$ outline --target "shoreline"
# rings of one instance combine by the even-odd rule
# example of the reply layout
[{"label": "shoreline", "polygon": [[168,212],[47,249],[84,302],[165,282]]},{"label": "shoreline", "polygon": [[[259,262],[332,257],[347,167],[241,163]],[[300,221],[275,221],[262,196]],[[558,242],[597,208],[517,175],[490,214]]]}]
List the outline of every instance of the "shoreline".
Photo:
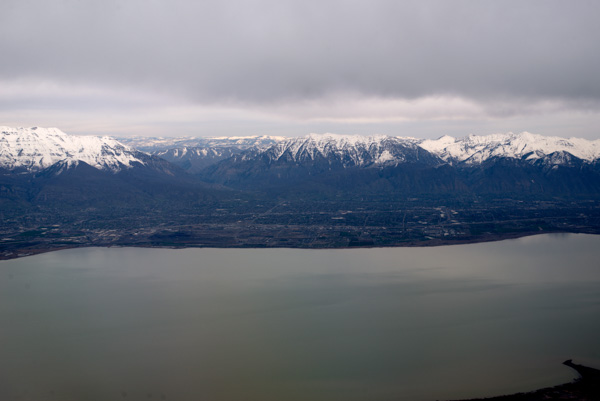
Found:
[{"label": "shoreline", "polygon": [[52,252],[70,249],[96,247],[104,248],[121,247],[126,247],[156,249],[185,249],[196,248],[233,249],[273,249],[277,248],[286,249],[355,249],[433,247],[472,244],[494,242],[546,234],[579,234],[600,235],[600,232],[588,231],[535,231],[526,232],[495,234],[489,234],[478,237],[451,239],[434,238],[423,240],[413,240],[381,244],[363,244],[338,246],[334,245],[329,246],[321,244],[272,244],[266,245],[254,243],[225,243],[221,244],[197,242],[193,241],[177,243],[149,243],[145,242],[129,243],[125,242],[103,243],[59,244],[54,245],[49,243],[42,246],[18,247],[13,250],[6,250],[0,253],[0,261],[16,259]]},{"label": "shoreline", "polygon": [[476,398],[453,400],[449,401],[530,401],[553,400],[570,400],[591,401],[600,400],[600,370],[573,363],[571,359],[562,363],[572,368],[578,373],[580,377],[571,382],[562,384],[556,386],[540,389],[529,392],[524,392],[513,394],[480,398]]}]

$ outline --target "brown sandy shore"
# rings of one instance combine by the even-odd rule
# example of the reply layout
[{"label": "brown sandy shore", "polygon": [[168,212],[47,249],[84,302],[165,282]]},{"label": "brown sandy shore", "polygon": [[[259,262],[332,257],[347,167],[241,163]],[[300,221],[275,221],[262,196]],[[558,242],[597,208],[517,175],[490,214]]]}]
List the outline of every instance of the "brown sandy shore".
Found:
[{"label": "brown sandy shore", "polygon": [[573,363],[572,360],[568,360],[563,363],[572,368],[578,372],[580,376],[572,382],[560,385],[554,387],[546,388],[530,392],[485,398],[481,398],[465,400],[455,400],[458,401],[526,401],[551,400],[568,400],[591,401],[600,401],[600,370]]}]

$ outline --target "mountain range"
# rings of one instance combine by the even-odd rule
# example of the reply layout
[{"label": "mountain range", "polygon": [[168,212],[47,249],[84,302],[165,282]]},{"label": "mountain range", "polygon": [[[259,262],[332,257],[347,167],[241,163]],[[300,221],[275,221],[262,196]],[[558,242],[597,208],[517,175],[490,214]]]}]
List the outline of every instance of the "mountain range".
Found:
[{"label": "mountain range", "polygon": [[[260,230],[262,240],[251,244],[262,245],[275,225],[284,245],[291,234],[283,234],[292,226],[311,233],[311,240],[301,239],[296,245],[339,246],[339,236],[317,234],[332,227],[362,231],[347,244],[395,244],[402,238],[433,238],[437,235],[468,237],[480,231],[471,225],[494,221],[483,233],[500,231],[519,232],[541,228],[549,231],[599,229],[594,216],[600,196],[600,140],[549,137],[523,132],[456,138],[445,136],[435,140],[379,135],[372,136],[315,134],[294,138],[268,136],[201,138],[117,138],[68,135],[55,128],[20,128],[0,127],[0,215],[3,219],[2,229],[15,235],[24,227],[80,224],[98,230],[112,227],[126,233],[141,227],[152,228],[168,225],[180,227],[219,227],[224,237],[216,245],[247,244],[238,232],[251,228],[250,237]],[[440,228],[457,224],[468,224],[469,228],[460,230]],[[188,233],[173,243],[200,235]],[[411,218],[420,230],[410,230]],[[366,232],[377,239],[360,239]],[[451,204],[455,206],[451,211],[439,211]],[[389,230],[400,225],[402,229],[393,234]]]},{"label": "mountain range", "polygon": [[[401,157],[396,161],[390,153],[383,153],[395,144],[407,147],[416,147],[426,150],[449,164],[463,163],[468,164],[479,164],[492,157],[535,160],[554,154],[564,152],[588,162],[593,162],[600,158],[600,140],[591,141],[587,139],[551,137],[524,132],[517,134],[511,133],[482,136],[472,135],[460,138],[445,136],[435,140],[379,135],[372,136],[321,134],[310,134],[305,137],[293,138],[265,136],[202,138],[163,138],[139,137],[117,138],[122,142],[135,148],[157,154],[171,152],[173,160],[184,156],[187,151],[198,148],[215,150],[224,149],[236,149],[230,153],[238,153],[253,148],[266,151],[270,148],[275,148],[270,152],[277,158],[285,153],[295,159],[314,158],[316,154],[325,157],[345,152],[349,155],[353,153],[357,155],[365,150],[370,153],[370,160],[377,154],[379,163],[403,161]],[[368,161],[363,161],[358,164],[367,165]]]},{"label": "mountain range", "polygon": [[546,137],[525,132],[518,134],[509,133],[484,136],[471,135],[461,138],[444,136],[436,140],[379,135],[371,136],[324,134],[310,134],[304,137],[294,138],[266,136],[200,138],[161,138],[141,137],[119,138],[68,135],[55,128],[20,128],[0,127],[0,166],[6,170],[39,171],[61,161],[71,164],[78,161],[102,170],[117,172],[123,169],[146,164],[149,154],[180,163],[184,160],[221,157],[218,161],[243,153],[242,160],[265,157],[272,162],[284,160],[302,163],[323,159],[341,163],[345,167],[367,167],[393,165],[418,161],[418,154],[424,155],[428,164],[477,165],[494,158],[518,159],[532,162],[543,160],[546,165],[568,165],[573,157],[585,163],[596,163],[600,157],[600,140],[593,141],[577,138]]},{"label": "mountain range", "polygon": [[[577,138],[546,137],[525,132],[456,138],[444,136],[436,140],[426,140],[407,137],[313,134],[296,138],[266,136],[205,138],[131,138],[120,142],[113,138],[68,135],[55,128],[16,128],[0,127],[0,167],[6,175],[24,174],[36,178],[61,175],[68,170],[90,167],[116,177],[139,176],[169,184],[179,182],[216,184],[230,189],[259,191],[263,190],[280,195],[300,189],[310,197],[313,190],[321,194],[323,187],[370,197],[388,193],[398,196],[402,194],[439,194],[458,195],[466,193],[546,194],[579,195],[597,195],[600,188],[600,140],[591,141]],[[137,150],[135,146],[152,151],[149,153]]]}]

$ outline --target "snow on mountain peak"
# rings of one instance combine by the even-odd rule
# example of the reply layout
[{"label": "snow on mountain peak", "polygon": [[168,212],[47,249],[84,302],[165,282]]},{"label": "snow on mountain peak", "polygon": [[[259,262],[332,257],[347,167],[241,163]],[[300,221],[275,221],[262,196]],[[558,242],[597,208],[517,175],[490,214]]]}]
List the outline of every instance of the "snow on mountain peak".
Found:
[{"label": "snow on mountain peak", "polygon": [[329,144],[334,143],[336,144],[334,145],[340,148],[346,146],[355,146],[358,144],[369,144],[374,142],[378,142],[388,137],[384,135],[374,135],[370,136],[356,135],[346,135],[329,133],[319,134],[311,133],[304,137],[304,139],[312,141],[322,144],[329,143]]},{"label": "snow on mountain peak", "polygon": [[411,138],[402,138],[379,135],[364,136],[360,135],[345,135],[328,133],[324,134],[316,134],[312,133],[303,137],[292,138],[274,145],[264,151],[273,160],[284,158],[295,161],[314,160],[321,158],[332,158],[337,160],[345,166],[362,166],[374,164],[383,164],[398,163],[404,161],[406,156],[405,152],[407,148],[415,149],[418,140]]},{"label": "snow on mountain peak", "polygon": [[131,167],[133,163],[145,163],[136,156],[137,151],[128,147],[109,137],[77,136],[67,134],[56,128],[43,128],[37,127],[23,128],[0,127],[0,167],[8,169],[24,169],[31,172],[46,168],[60,161],[67,161],[66,166],[74,166],[80,162],[84,162],[97,169],[115,172]]},{"label": "snow on mountain peak", "polygon": [[151,153],[162,152],[177,148],[236,148],[242,150],[253,147],[262,148],[270,146],[275,143],[288,139],[287,137],[277,136],[268,136],[266,135],[260,136],[256,136],[206,137],[142,137],[138,136],[117,138],[120,142],[140,150]]},{"label": "snow on mountain peak", "polygon": [[420,143],[421,147],[449,162],[463,162],[469,164],[476,164],[493,157],[499,157],[537,159],[556,152],[565,151],[583,160],[594,161],[600,157],[600,140],[590,141],[585,139],[575,138],[568,139],[557,137],[549,137],[527,132],[515,133],[510,132],[502,134],[493,134],[484,136],[472,135],[457,139],[447,136],[442,137],[436,140],[425,140]]},{"label": "snow on mountain peak", "polygon": [[[494,157],[523,159],[534,161],[543,158],[545,163],[564,164],[569,162],[568,154],[588,162],[600,159],[600,140],[593,141],[577,138],[548,137],[527,132],[515,133],[509,132],[482,136],[473,134],[460,138],[445,135],[435,140],[429,140],[381,135],[343,135],[330,133],[309,135],[295,138],[264,136],[197,138],[129,138],[128,144],[135,146],[142,145],[163,150],[155,152],[164,157],[168,152],[170,157],[182,159],[190,155],[201,155],[219,160],[243,151],[250,150],[266,155],[271,160],[284,160],[297,162],[324,159],[347,166],[387,166],[412,160],[419,161],[426,157],[432,162],[461,163],[475,165]],[[98,169],[115,172],[128,168],[137,163],[145,165],[143,154],[110,137],[101,137],[68,135],[56,128],[22,128],[0,127],[0,168],[36,171],[46,168],[60,161],[68,168],[84,162]],[[426,155],[423,149],[432,155]],[[168,150],[171,145],[178,145]]]}]

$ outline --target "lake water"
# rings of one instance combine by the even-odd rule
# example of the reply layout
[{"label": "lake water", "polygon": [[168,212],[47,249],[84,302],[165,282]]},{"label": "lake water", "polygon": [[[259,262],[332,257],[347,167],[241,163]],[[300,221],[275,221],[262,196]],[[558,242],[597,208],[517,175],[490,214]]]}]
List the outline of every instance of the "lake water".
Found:
[{"label": "lake water", "polygon": [[560,362],[572,358],[577,362],[600,368],[600,235],[543,235],[499,242],[427,248],[386,248],[343,250],[247,249],[184,249],[91,248],[67,250],[0,262],[0,400],[206,400],[210,401],[431,400],[495,395],[535,389],[572,380],[576,374]]}]

